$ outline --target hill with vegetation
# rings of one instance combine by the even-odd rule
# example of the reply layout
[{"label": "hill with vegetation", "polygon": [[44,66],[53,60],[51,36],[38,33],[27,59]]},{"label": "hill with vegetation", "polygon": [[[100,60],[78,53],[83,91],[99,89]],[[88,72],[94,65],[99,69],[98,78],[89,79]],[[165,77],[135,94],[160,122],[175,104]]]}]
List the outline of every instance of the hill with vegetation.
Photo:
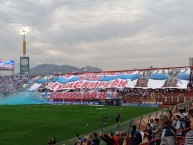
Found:
[{"label": "hill with vegetation", "polygon": [[43,64],[39,65],[35,67],[30,69],[30,75],[43,75],[58,74],[75,73],[92,72],[101,72],[102,70],[100,68],[89,66],[84,67],[80,68],[74,66],[66,65],[58,66],[60,65],[48,64]]}]

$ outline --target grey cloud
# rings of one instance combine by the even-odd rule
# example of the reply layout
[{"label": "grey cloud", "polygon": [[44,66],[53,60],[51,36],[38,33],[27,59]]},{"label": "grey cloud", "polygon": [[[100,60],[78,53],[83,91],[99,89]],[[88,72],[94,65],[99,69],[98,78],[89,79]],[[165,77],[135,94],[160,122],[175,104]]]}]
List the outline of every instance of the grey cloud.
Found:
[{"label": "grey cloud", "polygon": [[17,70],[19,66],[19,58],[22,54],[22,38],[16,30],[18,28],[23,25],[30,26],[32,30],[27,38],[27,52],[30,57],[32,67],[42,63],[58,63],[69,64],[77,66],[91,65],[99,67],[105,70],[113,70],[137,68],[144,68],[150,66],[155,66],[160,67],[188,65],[188,57],[191,57],[192,52],[193,28],[191,24],[193,21],[192,12],[193,1],[189,0],[164,0],[160,1],[150,0],[138,1],[134,0],[110,1],[97,0],[95,1],[83,0],[53,1],[49,0],[35,1],[30,0],[26,1],[19,1],[7,0],[0,3],[0,15],[1,19],[0,24],[1,27],[0,32],[0,59],[15,59]]}]

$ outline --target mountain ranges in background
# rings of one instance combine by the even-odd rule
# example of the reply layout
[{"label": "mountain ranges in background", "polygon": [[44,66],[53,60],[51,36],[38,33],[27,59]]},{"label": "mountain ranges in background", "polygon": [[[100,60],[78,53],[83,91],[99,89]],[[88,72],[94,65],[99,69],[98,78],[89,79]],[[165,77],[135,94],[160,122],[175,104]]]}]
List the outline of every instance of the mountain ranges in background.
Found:
[{"label": "mountain ranges in background", "polygon": [[101,72],[102,70],[100,68],[89,66],[84,67],[80,68],[74,66],[66,65],[58,66],[60,65],[48,64],[43,64],[39,65],[35,67],[30,69],[30,73],[28,74],[33,75],[44,75],[59,74],[76,73],[93,72]]}]

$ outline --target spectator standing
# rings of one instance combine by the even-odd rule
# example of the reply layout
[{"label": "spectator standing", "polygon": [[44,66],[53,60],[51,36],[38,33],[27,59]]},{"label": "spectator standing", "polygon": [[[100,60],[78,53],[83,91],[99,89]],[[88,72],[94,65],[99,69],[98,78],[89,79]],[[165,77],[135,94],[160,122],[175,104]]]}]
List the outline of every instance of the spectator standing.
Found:
[{"label": "spectator standing", "polygon": [[175,135],[181,136],[182,134],[182,132],[179,132],[183,129],[182,124],[182,123],[180,115],[176,115],[175,118],[176,116],[176,122],[177,120],[175,128],[177,130],[177,134]]},{"label": "spectator standing", "polygon": [[149,141],[153,140],[152,139],[152,128],[150,123],[147,123],[146,131],[148,131],[144,133],[147,135],[148,142]]},{"label": "spectator standing", "polygon": [[191,123],[189,118],[187,117],[189,116],[185,116],[184,119],[185,128],[189,128],[190,127],[190,123]]},{"label": "spectator standing", "polygon": [[164,126],[163,127],[161,139],[161,141],[160,145],[175,145],[175,141],[176,143],[175,138],[176,134],[176,130],[172,125],[167,116],[167,115],[162,114],[159,119],[160,121],[160,125]]},{"label": "spectator standing", "polygon": [[95,131],[93,134],[93,139],[91,143],[91,145],[100,145],[100,139],[98,137],[97,133]]},{"label": "spectator standing", "polygon": [[142,141],[142,136],[139,130],[138,131],[136,125],[134,125],[132,126],[131,137],[131,145],[139,145]]},{"label": "spectator standing", "polygon": [[106,145],[114,145],[114,141],[113,132],[110,132],[109,135],[107,135],[102,132],[100,132],[100,136],[103,141],[106,142]]},{"label": "spectator standing", "polygon": [[[159,119],[157,118],[155,118],[153,126],[153,132],[152,130],[153,134],[153,139],[156,139],[161,137],[163,128],[159,123]],[[156,145],[160,145],[160,140],[157,140],[156,143]]]},{"label": "spectator standing", "polygon": [[[189,115],[190,119],[189,117],[190,121],[191,131],[187,132],[185,139],[185,145],[193,145],[193,113],[190,114]],[[193,112],[193,108],[192,111]],[[190,112],[190,111],[189,110],[189,112]]]},{"label": "spectator standing", "polygon": [[116,133],[114,137],[114,145],[119,145],[119,140],[121,136],[120,137],[120,132],[118,131],[116,131]]}]

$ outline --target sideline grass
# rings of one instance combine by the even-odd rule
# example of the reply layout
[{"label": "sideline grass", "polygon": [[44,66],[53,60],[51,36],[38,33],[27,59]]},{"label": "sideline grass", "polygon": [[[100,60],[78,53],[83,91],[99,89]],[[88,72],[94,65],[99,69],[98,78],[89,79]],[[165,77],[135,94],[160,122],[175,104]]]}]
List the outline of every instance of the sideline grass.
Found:
[{"label": "sideline grass", "polygon": [[108,125],[112,125],[116,123],[114,119],[117,112],[121,113],[121,122],[147,114],[156,111],[160,108],[146,108],[130,107],[126,107],[104,106],[100,107],[96,106],[76,106],[54,105],[17,105],[15,106],[0,106],[0,139],[3,145],[46,145],[51,137],[55,135],[58,142],[74,137],[76,133],[83,134],[103,128],[102,119],[102,115],[107,115],[109,119],[108,121]]}]

